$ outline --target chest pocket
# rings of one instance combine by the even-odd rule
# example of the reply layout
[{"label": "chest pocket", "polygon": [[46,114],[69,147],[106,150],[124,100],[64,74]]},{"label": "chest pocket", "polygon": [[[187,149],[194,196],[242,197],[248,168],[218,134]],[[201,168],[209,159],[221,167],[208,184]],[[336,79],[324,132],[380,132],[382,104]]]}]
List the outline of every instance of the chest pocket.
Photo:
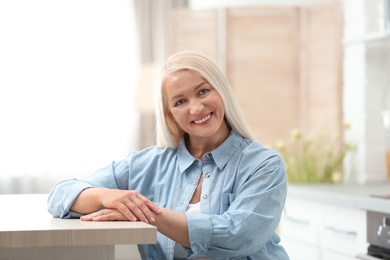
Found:
[{"label": "chest pocket", "polygon": [[227,211],[229,208],[231,204],[234,200],[236,196],[235,194],[229,193],[225,193],[221,195],[221,209],[220,214],[221,214]]}]

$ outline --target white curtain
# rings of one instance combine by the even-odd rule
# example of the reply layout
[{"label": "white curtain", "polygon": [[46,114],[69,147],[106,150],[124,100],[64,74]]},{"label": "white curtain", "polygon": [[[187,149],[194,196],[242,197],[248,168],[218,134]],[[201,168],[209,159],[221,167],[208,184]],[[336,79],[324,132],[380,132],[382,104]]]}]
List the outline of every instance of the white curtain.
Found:
[{"label": "white curtain", "polygon": [[132,0],[33,0],[1,0],[0,5],[0,193],[48,192],[54,183],[64,178],[84,176],[114,160],[121,158],[137,145],[138,125],[138,115],[133,105],[133,95],[139,60],[133,5]]}]

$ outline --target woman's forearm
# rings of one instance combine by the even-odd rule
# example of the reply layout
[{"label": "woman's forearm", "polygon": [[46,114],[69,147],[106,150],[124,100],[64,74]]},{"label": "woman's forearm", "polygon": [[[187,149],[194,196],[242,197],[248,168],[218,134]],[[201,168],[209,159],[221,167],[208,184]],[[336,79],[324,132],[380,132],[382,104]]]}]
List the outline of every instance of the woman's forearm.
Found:
[{"label": "woman's forearm", "polygon": [[103,206],[100,201],[99,198],[100,195],[105,192],[106,188],[88,188],[81,192],[74,202],[70,209],[75,212],[82,214],[87,214],[98,210]]},{"label": "woman's forearm", "polygon": [[189,238],[188,225],[187,219],[185,214],[176,212],[165,208],[160,208],[162,213],[154,216],[156,221],[151,224],[157,227],[158,231],[173,240],[177,242],[183,246],[189,248],[191,247]]},{"label": "woman's forearm", "polygon": [[155,221],[153,214],[158,215],[161,213],[159,207],[147,198],[135,190],[124,190],[104,188],[89,188],[81,192],[73,204],[70,210],[83,214],[88,214],[96,211],[102,208],[111,209],[116,209],[130,221],[135,221],[140,220],[147,223]]}]

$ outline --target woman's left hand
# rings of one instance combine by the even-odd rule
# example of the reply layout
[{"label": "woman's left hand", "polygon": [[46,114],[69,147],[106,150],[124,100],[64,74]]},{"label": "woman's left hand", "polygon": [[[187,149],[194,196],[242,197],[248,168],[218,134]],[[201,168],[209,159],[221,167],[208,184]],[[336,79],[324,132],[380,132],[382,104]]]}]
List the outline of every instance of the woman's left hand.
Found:
[{"label": "woman's left hand", "polygon": [[103,209],[96,212],[90,213],[92,214],[85,215],[79,218],[83,221],[129,221],[121,212],[115,209]]}]

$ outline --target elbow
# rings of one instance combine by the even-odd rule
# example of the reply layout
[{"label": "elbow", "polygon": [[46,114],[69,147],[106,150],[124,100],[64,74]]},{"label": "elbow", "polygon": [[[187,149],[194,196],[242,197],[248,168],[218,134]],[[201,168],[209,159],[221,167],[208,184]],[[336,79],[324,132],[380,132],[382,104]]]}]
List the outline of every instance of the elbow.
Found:
[{"label": "elbow", "polygon": [[47,201],[47,209],[48,211],[53,217],[58,218],[64,218],[63,215],[62,204],[57,198],[58,198],[58,195],[56,195],[56,191],[54,189],[49,193]]},{"label": "elbow", "polygon": [[49,199],[47,203],[47,209],[50,214],[54,217],[56,218],[60,218],[61,217],[61,213],[60,206],[58,203],[54,203],[51,199],[50,201],[50,196]]}]

